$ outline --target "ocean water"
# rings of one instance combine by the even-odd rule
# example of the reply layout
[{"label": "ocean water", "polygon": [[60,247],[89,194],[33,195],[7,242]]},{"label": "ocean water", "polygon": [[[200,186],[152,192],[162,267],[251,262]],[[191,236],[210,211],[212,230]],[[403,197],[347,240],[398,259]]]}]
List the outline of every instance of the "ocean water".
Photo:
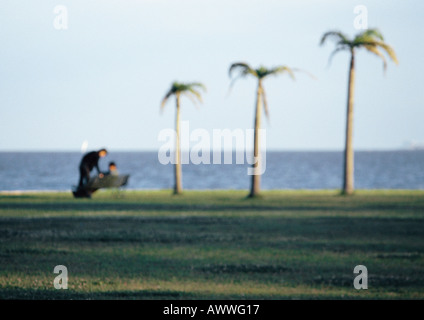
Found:
[{"label": "ocean water", "polygon": [[[79,176],[78,166],[83,154],[76,152],[0,152],[0,191],[27,190],[69,190],[78,183]],[[261,185],[262,189],[341,189],[342,182],[343,160],[342,152],[266,152],[266,171],[262,176]],[[355,152],[355,189],[424,189],[424,150],[411,151]],[[171,189],[173,185],[173,165],[163,165],[159,162],[157,152],[110,152],[107,157],[100,160],[100,168],[106,172],[108,161],[116,161],[120,173],[131,175],[126,189]],[[248,189],[250,184],[250,176],[246,175],[249,164],[239,164],[183,165],[183,189]]]}]

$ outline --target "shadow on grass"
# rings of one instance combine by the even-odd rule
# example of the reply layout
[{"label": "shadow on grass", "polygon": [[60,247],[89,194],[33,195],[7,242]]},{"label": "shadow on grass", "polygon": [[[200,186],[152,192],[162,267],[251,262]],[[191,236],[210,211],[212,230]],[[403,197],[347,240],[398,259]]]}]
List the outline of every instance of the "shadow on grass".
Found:
[{"label": "shadow on grass", "polygon": [[[290,300],[294,299],[321,300],[345,300],[382,299],[378,297],[370,297],[359,294],[353,295],[330,295],[317,292],[313,294],[308,293],[290,294],[251,295],[247,294],[238,295],[236,294],[212,294],[210,295],[186,292],[161,290],[163,291],[146,290],[134,291],[129,290],[119,291],[110,291],[91,293],[74,292],[71,290],[60,290],[24,289],[16,287],[0,289],[0,300],[13,300],[17,301],[28,300],[38,301],[45,300],[59,300],[63,301],[68,300],[143,300],[152,302],[161,300],[165,301],[172,300],[176,301],[181,300],[242,300]],[[394,299],[388,296],[384,299]],[[412,299],[407,297],[401,299]],[[421,299],[416,297],[414,299]]]},{"label": "shadow on grass", "polygon": [[200,296],[185,292],[163,290],[159,291],[149,290],[129,291],[111,291],[88,293],[76,292],[70,289],[64,290],[59,290],[53,289],[49,290],[45,289],[25,289],[17,287],[13,287],[9,288],[4,288],[0,289],[0,299],[3,300],[77,300],[89,300],[123,299],[127,300],[140,299],[170,299],[174,300],[183,299],[194,299],[203,298]]},{"label": "shadow on grass", "polygon": [[264,205],[253,202],[246,202],[246,205],[226,204],[172,204],[150,203],[133,203],[71,202],[44,203],[28,202],[6,202],[0,204],[0,209],[15,210],[38,210],[44,212],[63,212],[67,211],[90,212],[111,211],[134,212],[146,211],[163,212],[175,211],[192,212],[196,212],[200,211],[207,212],[242,211],[247,211],[252,210],[265,212],[268,211],[310,211],[314,212],[318,211],[335,212],[337,213],[344,212],[378,211],[395,212],[401,211],[405,213],[412,212],[424,211],[424,204],[418,204],[399,203],[393,204],[360,204],[350,203],[343,205],[331,205],[333,206],[317,205],[313,206],[306,203],[303,205]]},{"label": "shadow on grass", "polygon": [[[11,241],[18,241],[41,242],[52,241],[113,242],[125,243],[124,242],[185,244],[236,243],[254,245],[264,241],[268,246],[281,245],[289,246],[301,243],[310,243],[310,246],[324,246],[322,240],[327,240],[329,244],[342,245],[347,238],[354,242],[348,242],[350,246],[382,246],[386,245],[383,240],[398,238],[404,241],[412,241],[411,239],[422,239],[424,219],[402,218],[387,218],[383,219],[372,217],[355,218],[349,217],[320,217],[304,219],[282,217],[274,218],[252,217],[236,217],[232,218],[208,216],[204,217],[198,216],[152,217],[144,216],[140,217],[114,216],[112,217],[56,217],[27,219],[23,218],[2,218],[0,226],[0,239]],[[378,239],[382,241],[374,242],[357,241],[361,239]],[[421,245],[421,241],[413,243],[417,246]]]},{"label": "shadow on grass", "polygon": [[[248,295],[244,294],[240,295],[236,294],[203,294],[187,292],[166,290],[138,290],[109,291],[90,293],[74,292],[70,289],[62,290],[25,289],[17,287],[0,289],[0,300],[213,300],[234,299],[241,300],[264,299],[293,299],[293,297],[286,295]],[[336,299],[340,299],[340,297],[333,297]],[[317,296],[313,298],[321,298]],[[306,298],[312,298],[309,296]]]}]

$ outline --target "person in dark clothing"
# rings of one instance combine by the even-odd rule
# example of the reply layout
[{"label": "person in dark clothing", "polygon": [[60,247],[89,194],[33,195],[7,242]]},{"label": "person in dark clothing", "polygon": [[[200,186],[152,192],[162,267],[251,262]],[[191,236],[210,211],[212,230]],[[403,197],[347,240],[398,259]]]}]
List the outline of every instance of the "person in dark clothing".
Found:
[{"label": "person in dark clothing", "polygon": [[96,168],[98,173],[102,178],[103,174],[100,170],[98,164],[99,159],[106,156],[107,155],[107,151],[106,149],[102,149],[98,151],[93,151],[86,154],[84,156],[81,161],[79,168],[80,172],[80,178],[78,188],[82,188],[84,184],[88,182],[90,178],[90,172],[95,168]]}]

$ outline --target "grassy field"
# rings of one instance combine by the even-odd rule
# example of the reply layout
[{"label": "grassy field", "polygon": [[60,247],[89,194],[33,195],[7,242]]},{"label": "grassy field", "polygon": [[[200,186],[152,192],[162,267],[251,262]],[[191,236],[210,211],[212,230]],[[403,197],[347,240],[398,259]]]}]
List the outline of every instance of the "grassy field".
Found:
[{"label": "grassy field", "polygon": [[[190,191],[179,197],[172,196],[170,191],[123,191],[119,192],[97,192],[92,199],[73,199],[71,193],[44,193],[0,194],[0,299],[15,299],[424,299],[424,191],[358,191],[354,197],[342,197],[335,191],[266,191],[260,199],[245,199],[246,191]],[[365,265],[368,270],[368,290],[357,290],[352,286],[355,275],[353,270],[356,265]],[[56,276],[53,272],[55,265],[65,265],[68,270],[68,290],[56,290],[52,284]]]}]

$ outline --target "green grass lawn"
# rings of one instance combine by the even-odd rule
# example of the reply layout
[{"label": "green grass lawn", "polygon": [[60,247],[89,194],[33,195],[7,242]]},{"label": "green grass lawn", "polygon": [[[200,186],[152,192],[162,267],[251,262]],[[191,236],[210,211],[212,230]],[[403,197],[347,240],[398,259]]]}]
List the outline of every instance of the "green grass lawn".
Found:
[{"label": "green grass lawn", "polygon": [[[0,194],[0,299],[212,299],[424,299],[424,191],[358,191],[354,197],[342,197],[335,191],[264,191],[261,199],[246,199],[246,191],[187,191],[180,197],[172,196],[170,191],[123,191],[119,192],[96,192],[92,199],[73,199],[71,193],[44,193]],[[365,265],[368,270],[368,290],[357,290],[352,286],[355,275],[353,270],[356,265]],[[56,276],[53,272],[55,265],[65,265],[68,270],[68,290],[56,290],[52,284]]]}]

